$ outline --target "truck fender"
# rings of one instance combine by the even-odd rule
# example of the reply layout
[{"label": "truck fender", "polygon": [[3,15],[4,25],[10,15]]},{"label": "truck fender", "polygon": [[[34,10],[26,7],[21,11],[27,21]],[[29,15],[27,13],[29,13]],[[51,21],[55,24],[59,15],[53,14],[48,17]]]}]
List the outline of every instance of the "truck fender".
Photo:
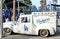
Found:
[{"label": "truck fender", "polygon": [[[48,30],[50,35],[54,35],[55,33],[55,32],[54,28],[48,28],[50,29],[46,29]],[[41,29],[39,29],[38,34],[39,36],[39,33]]]},{"label": "truck fender", "polygon": [[54,28],[51,28],[49,29],[50,35],[54,35],[55,33],[55,32]]}]

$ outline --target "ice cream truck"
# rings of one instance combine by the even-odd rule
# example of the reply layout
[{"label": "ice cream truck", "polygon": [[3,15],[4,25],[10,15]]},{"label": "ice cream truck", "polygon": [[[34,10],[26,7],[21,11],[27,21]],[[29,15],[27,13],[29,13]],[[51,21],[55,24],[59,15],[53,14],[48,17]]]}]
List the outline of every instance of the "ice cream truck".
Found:
[{"label": "ice cream truck", "polygon": [[31,14],[21,15],[20,15],[18,20],[14,22],[7,22],[3,23],[3,30],[5,34],[11,34],[12,32],[17,33],[27,34],[34,35],[39,35],[43,37],[46,37],[50,35],[54,35],[56,31],[56,17],[57,13],[55,12],[32,12]]}]

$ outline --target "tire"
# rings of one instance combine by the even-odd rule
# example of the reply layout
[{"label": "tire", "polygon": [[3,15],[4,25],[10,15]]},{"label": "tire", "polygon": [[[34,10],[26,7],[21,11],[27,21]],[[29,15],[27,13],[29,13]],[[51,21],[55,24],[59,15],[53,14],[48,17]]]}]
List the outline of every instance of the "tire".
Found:
[{"label": "tire", "polygon": [[12,33],[11,29],[7,28],[4,28],[3,30],[3,34],[6,35],[10,35]]},{"label": "tire", "polygon": [[47,29],[43,29],[39,31],[41,32],[39,33],[41,37],[45,37],[49,36],[49,31]]}]

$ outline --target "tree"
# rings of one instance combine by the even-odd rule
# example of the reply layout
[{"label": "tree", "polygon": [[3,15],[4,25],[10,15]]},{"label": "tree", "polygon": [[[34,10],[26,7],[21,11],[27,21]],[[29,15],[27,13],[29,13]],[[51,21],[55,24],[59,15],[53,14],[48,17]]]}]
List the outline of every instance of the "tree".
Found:
[{"label": "tree", "polygon": [[6,9],[4,2],[4,0],[2,0],[2,9]]},{"label": "tree", "polygon": [[31,4],[31,1],[29,0],[25,0],[23,1],[27,4]]},{"label": "tree", "polygon": [[6,9],[5,5],[3,3],[2,5],[2,9]]}]

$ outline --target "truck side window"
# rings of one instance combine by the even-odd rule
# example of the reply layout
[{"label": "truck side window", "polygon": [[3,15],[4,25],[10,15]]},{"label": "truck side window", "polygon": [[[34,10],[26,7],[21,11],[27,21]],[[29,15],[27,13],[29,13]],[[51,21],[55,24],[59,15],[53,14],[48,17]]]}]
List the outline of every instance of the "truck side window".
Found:
[{"label": "truck side window", "polygon": [[29,23],[30,22],[30,18],[26,17],[22,17],[21,20],[22,23]]},{"label": "truck side window", "polygon": [[27,17],[22,17],[21,20],[22,23],[26,23],[27,21]]}]

